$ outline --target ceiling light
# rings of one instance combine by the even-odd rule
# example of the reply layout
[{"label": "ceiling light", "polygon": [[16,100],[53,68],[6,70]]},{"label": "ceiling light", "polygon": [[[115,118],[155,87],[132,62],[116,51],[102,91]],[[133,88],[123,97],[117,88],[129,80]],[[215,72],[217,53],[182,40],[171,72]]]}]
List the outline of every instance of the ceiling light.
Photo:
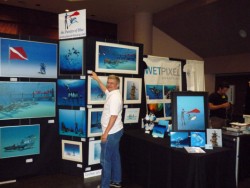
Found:
[{"label": "ceiling light", "polygon": [[240,37],[245,38],[247,37],[247,33],[244,29],[240,29],[239,32]]}]

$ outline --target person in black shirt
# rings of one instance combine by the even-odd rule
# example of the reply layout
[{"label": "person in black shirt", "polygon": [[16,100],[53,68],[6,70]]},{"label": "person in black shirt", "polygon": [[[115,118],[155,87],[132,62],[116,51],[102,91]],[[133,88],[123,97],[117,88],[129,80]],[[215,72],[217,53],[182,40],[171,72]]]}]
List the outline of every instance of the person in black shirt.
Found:
[{"label": "person in black shirt", "polygon": [[221,128],[224,126],[226,126],[227,113],[227,109],[230,108],[230,103],[228,102],[228,98],[226,94],[229,88],[229,84],[227,83],[222,83],[218,85],[217,90],[217,91],[209,95],[209,101],[210,117],[210,121],[211,125],[209,125],[213,128]]}]

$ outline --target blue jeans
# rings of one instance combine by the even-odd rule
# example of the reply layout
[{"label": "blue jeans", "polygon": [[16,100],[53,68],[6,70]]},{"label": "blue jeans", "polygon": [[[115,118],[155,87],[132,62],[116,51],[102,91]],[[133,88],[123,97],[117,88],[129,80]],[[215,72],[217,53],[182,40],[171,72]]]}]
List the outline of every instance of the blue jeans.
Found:
[{"label": "blue jeans", "polygon": [[121,137],[123,134],[123,129],[113,134],[108,135],[107,139],[105,142],[101,142],[101,157],[100,162],[102,166],[102,171],[101,188],[109,188],[110,182],[112,181],[116,183],[120,183],[121,181],[121,165],[119,148],[119,144]]}]

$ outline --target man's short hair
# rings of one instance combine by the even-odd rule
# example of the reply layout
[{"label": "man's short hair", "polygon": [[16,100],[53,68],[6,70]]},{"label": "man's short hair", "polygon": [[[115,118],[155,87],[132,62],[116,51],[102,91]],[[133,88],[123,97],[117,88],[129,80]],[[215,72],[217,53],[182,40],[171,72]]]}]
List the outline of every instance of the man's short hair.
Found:
[{"label": "man's short hair", "polygon": [[229,83],[225,82],[223,82],[217,85],[219,86],[216,88],[220,89],[221,87],[221,89],[225,88],[229,88],[230,87]]},{"label": "man's short hair", "polygon": [[119,86],[120,82],[120,78],[118,76],[114,75],[109,75],[108,78],[109,79],[117,80],[116,81]]}]

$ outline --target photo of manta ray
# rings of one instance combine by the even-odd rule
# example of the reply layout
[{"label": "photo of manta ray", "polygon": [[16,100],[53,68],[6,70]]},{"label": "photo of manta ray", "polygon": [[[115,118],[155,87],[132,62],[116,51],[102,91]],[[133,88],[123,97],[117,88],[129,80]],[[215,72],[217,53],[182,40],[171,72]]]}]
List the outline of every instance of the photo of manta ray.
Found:
[{"label": "photo of manta ray", "polygon": [[84,65],[84,59],[83,54],[84,48],[83,50],[84,43],[83,39],[78,39],[74,40],[67,40],[59,41],[59,75],[83,75]]},{"label": "photo of manta ray", "polygon": [[151,100],[152,98],[152,100],[157,99],[163,99],[163,85],[146,85],[146,96],[149,97],[147,98]]},{"label": "photo of manta ray", "polygon": [[2,81],[0,84],[0,120],[18,119],[31,118],[55,117],[55,106],[56,88],[56,84],[53,82],[8,82]]},{"label": "photo of manta ray", "polygon": [[26,125],[10,126],[0,127],[0,158],[6,158],[23,156],[39,154],[40,152],[40,125],[38,124],[34,124],[32,125]]},{"label": "photo of manta ray", "polygon": [[133,74],[138,74],[139,58],[139,47],[120,44],[111,43],[103,42],[98,42],[97,40],[96,45],[96,67],[95,71],[98,72],[112,73]]},{"label": "photo of manta ray", "polygon": [[0,70],[0,76],[13,77],[21,77],[42,78],[57,78],[57,44],[53,43],[47,43],[41,42],[20,40],[14,39],[0,38],[0,55],[1,59]]},{"label": "photo of manta ray", "polygon": [[86,137],[86,111],[84,110],[77,110],[63,109],[59,109],[59,134],[62,135],[71,136],[82,137]]},{"label": "photo of manta ray", "polygon": [[68,106],[79,106],[84,107],[86,104],[85,100],[86,98],[85,79],[58,79],[57,82],[58,93],[57,96],[57,105]]}]

